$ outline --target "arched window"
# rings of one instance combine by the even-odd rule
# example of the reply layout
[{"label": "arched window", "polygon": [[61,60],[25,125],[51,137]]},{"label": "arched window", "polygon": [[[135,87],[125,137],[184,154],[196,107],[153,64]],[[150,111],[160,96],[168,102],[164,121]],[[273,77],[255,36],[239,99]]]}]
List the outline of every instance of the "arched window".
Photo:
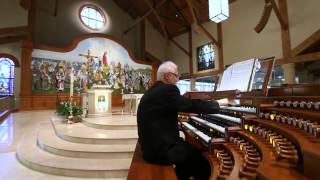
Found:
[{"label": "arched window", "polygon": [[14,63],[11,59],[4,57],[0,57],[0,95],[13,95],[14,77],[14,67],[15,67]]},{"label": "arched window", "polygon": [[99,30],[103,28],[105,26],[106,22],[106,18],[102,10],[96,6],[91,4],[89,5],[85,5],[80,8],[80,14],[79,14],[81,22],[87,27],[93,30]]}]

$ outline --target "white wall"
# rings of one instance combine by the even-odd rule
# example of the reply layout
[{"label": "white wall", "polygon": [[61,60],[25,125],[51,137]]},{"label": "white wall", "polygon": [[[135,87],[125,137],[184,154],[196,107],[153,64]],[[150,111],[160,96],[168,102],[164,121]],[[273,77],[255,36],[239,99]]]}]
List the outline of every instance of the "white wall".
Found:
[{"label": "white wall", "polygon": [[[169,41],[169,43],[167,47],[167,55],[168,59],[173,61],[174,62],[178,65],[178,70],[180,74],[187,73],[189,73],[189,56],[187,55],[181,50],[171,41]],[[186,34],[183,34],[174,38],[175,41],[185,49],[188,51],[189,51],[188,33],[184,33]]]},{"label": "white wall", "polygon": [[232,3],[230,10],[230,18],[226,21],[222,23],[223,33],[224,62],[224,66],[225,65],[231,64],[241,60],[248,59],[254,57],[266,57],[274,55],[278,58],[282,57],[281,32],[280,25],[273,11],[265,28],[259,34],[254,31],[254,28],[258,23],[263,11],[264,5],[264,1],[250,0],[243,0]]},{"label": "white wall", "polygon": [[[0,7],[0,29],[5,28],[15,27],[22,26],[27,26],[28,22],[28,12],[19,5],[20,1],[21,0],[1,0]],[[9,43],[0,45],[0,53],[4,53],[9,54],[17,58],[21,67],[21,42],[19,41],[20,42]],[[21,72],[21,68],[15,68],[14,90],[14,93],[17,101],[16,102],[16,107],[19,107],[20,82]]]},{"label": "white wall", "polygon": [[[258,23],[263,11],[264,5],[264,1],[256,0],[238,0],[231,4],[230,9],[230,18],[222,23],[223,39],[223,47],[224,65],[226,65],[254,57],[261,57],[276,56],[276,58],[282,58],[282,45],[280,24],[273,10],[265,28],[259,34],[254,31],[254,28]],[[320,5],[320,0],[309,0],[305,1],[297,0],[287,0],[288,8],[290,32],[291,36],[291,45],[292,49],[320,28],[320,13],[319,9]],[[188,71],[186,63],[186,57],[181,55],[181,50],[177,49],[174,45],[169,45],[167,50],[169,58],[171,58],[181,66],[183,71]],[[197,65],[196,52],[196,48],[210,41],[210,39],[202,33],[197,34],[193,31],[193,62],[194,72],[196,72]],[[216,24],[210,21],[203,24],[213,37],[217,39],[217,31]],[[178,40],[182,46],[187,46],[187,43],[183,41]],[[187,37],[186,34],[181,36]],[[175,54],[171,52],[177,52]]]},{"label": "white wall", "polygon": [[166,60],[168,58],[166,54],[167,54],[167,52],[166,48],[168,44],[167,45],[167,41],[152,25],[152,24],[147,21],[146,20],[145,27],[145,32],[146,36],[145,37],[145,47],[146,51],[150,53],[157,58],[162,61]]},{"label": "white wall", "polygon": [[19,5],[20,1],[21,0],[1,0],[0,5],[0,28],[4,28],[22,26],[26,26],[28,23],[28,12]]},{"label": "white wall", "polygon": [[[81,0],[75,0],[59,1],[58,6],[57,16],[54,15],[55,0],[47,0],[45,1],[39,1],[36,18],[35,43],[44,44],[59,47],[69,47],[74,38],[82,34],[95,33],[104,33],[113,36],[126,43],[135,54],[139,53],[139,47],[136,45],[140,45],[140,38],[138,28],[135,28],[126,35],[124,36],[122,32],[135,22],[131,17],[121,9],[111,0],[89,0],[85,1]],[[79,18],[79,10],[81,6],[88,3],[96,4],[105,13],[107,21],[107,27],[99,31],[94,31],[87,28],[82,24]]]},{"label": "white wall", "polygon": [[320,13],[319,9],[320,5],[320,1],[318,0],[308,0],[304,1],[300,0],[287,0],[288,4],[289,23],[290,25],[291,42],[292,46],[290,47],[294,48],[297,46],[312,34],[318,30],[320,29]]},{"label": "white wall", "polygon": [[[192,36],[193,38],[192,43],[193,55],[192,53],[193,65],[193,71],[194,73],[197,72],[197,48],[201,46],[210,42],[211,42],[211,38],[210,40],[207,35],[206,36],[204,32],[198,32],[193,30],[192,32],[193,32]],[[218,41],[217,31],[217,27],[216,23],[212,23],[212,21],[210,21],[203,24],[204,28],[210,33],[213,38],[214,38]],[[217,56],[216,57],[216,62],[215,67],[218,67],[218,56]],[[217,55],[217,49],[216,50],[216,55]]]}]

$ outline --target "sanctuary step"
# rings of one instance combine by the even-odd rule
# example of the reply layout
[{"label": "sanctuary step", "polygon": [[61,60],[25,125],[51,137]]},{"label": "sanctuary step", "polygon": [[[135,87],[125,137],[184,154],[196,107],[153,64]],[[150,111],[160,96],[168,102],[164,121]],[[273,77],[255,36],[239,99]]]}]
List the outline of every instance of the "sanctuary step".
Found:
[{"label": "sanctuary step", "polygon": [[78,123],[66,125],[65,120],[58,116],[51,117],[51,121],[54,127],[57,136],[67,141],[79,143],[92,144],[136,144],[138,137],[137,130],[111,130],[99,129],[86,126],[82,123]]},{"label": "sanctuary step", "polygon": [[119,158],[131,158],[133,155],[135,144],[92,144],[90,145],[81,143],[77,143],[66,141],[57,137],[50,123],[41,123],[37,139],[37,143],[40,148],[48,152],[59,155],[64,156],[72,157],[87,158],[112,158],[110,159]]},{"label": "sanctuary step", "polygon": [[128,115],[110,115],[112,116],[93,118],[84,118],[82,122],[84,125],[95,128],[99,129],[116,130],[133,130],[137,129],[137,125],[136,116]]},{"label": "sanctuary step", "polygon": [[[126,179],[137,141],[137,129],[133,127],[136,122],[135,117],[131,117],[124,115],[117,115],[112,118],[107,117],[94,119],[87,119],[85,120],[93,125],[90,127],[81,122],[73,124],[66,124],[64,118],[57,116],[52,116],[48,122],[41,123],[38,130],[24,136],[24,140],[18,145],[16,153],[17,158],[22,164],[31,169],[46,173],[64,176],[68,176],[86,178],[97,178]],[[94,128],[94,127],[104,126],[104,128]],[[111,128],[106,126],[112,126]]]},{"label": "sanctuary step", "polygon": [[127,176],[127,175],[131,160],[131,158],[112,159],[106,158],[78,158],[61,156],[57,155],[44,151],[38,147],[35,140],[36,138],[35,136],[31,137],[29,136],[18,146],[17,151],[17,158],[21,163],[30,168],[39,171],[52,174],[58,175],[78,177],[111,178],[122,178]]}]

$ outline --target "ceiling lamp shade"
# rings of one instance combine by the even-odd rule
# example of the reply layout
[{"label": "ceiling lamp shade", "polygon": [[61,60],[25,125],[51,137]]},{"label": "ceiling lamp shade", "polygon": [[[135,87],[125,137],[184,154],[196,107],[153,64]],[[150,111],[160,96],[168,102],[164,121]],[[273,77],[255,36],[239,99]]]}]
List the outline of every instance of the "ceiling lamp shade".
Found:
[{"label": "ceiling lamp shade", "polygon": [[226,20],[229,16],[229,7],[228,0],[209,0],[209,19],[217,23],[222,22],[220,21]]}]

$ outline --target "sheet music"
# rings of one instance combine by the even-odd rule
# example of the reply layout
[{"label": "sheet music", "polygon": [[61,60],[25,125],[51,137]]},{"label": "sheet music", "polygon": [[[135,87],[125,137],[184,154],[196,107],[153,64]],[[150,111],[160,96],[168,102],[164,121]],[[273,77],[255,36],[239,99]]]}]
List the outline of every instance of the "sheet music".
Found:
[{"label": "sheet music", "polygon": [[244,61],[233,64],[224,71],[220,85],[218,91],[235,90],[237,89],[243,92],[249,91],[248,90],[248,89],[252,72],[252,69],[254,65],[255,61],[255,59],[250,59],[245,61]]}]

